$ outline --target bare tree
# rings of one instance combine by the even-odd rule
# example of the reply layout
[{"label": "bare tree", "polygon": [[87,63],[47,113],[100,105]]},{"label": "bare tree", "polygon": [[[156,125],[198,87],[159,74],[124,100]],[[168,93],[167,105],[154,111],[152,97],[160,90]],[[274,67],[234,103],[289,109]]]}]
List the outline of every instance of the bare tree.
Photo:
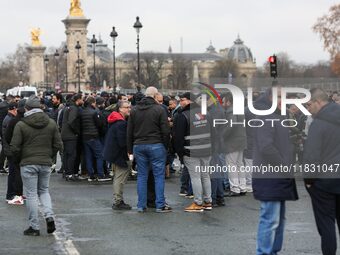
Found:
[{"label": "bare tree", "polygon": [[217,61],[215,66],[212,71],[211,76],[211,77],[215,77],[222,78],[220,77],[226,78],[230,75],[228,74],[232,74],[233,77],[236,77],[238,74],[238,67],[236,62],[230,59],[227,59],[223,60]]},{"label": "bare tree", "polygon": [[189,86],[192,79],[193,70],[192,61],[190,60],[185,59],[182,57],[178,56],[172,59],[172,73],[168,78],[168,83],[172,84],[172,89],[187,89]]},{"label": "bare tree", "polygon": [[340,4],[336,4],[336,5],[331,6],[329,10],[329,13],[319,18],[313,27],[313,31],[319,34],[321,39],[323,40],[324,48],[326,50],[330,53],[331,57],[331,59],[334,59],[336,55],[340,53]]},{"label": "bare tree", "polygon": [[28,83],[28,71],[29,73],[28,61],[29,57],[25,45],[18,45],[15,53],[8,55],[5,60],[0,61],[0,90],[4,91],[7,89],[18,85],[21,80],[25,83]]},{"label": "bare tree", "polygon": [[163,67],[164,61],[164,57],[161,56],[152,52],[148,52],[150,53],[145,53],[142,55],[141,74],[141,82],[146,86],[154,86],[159,88],[160,86],[160,82],[162,79],[161,75],[161,71]]}]

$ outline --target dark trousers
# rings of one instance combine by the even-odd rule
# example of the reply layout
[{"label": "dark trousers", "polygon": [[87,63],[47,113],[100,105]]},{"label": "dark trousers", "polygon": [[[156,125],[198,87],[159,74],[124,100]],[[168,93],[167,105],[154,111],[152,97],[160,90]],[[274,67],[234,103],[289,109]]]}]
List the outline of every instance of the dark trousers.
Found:
[{"label": "dark trousers", "polygon": [[78,170],[76,162],[77,154],[78,150],[76,149],[78,148],[77,143],[78,145],[77,140],[71,140],[67,141],[63,141],[64,147],[63,160],[64,162],[63,163],[66,176],[67,175],[71,175],[78,174]]},{"label": "dark trousers", "polygon": [[223,202],[224,200],[224,194],[223,179],[221,178],[211,178],[211,187],[212,195],[211,193],[213,203]]},{"label": "dark trousers", "polygon": [[156,194],[155,191],[155,182],[153,173],[151,169],[149,169],[148,179],[147,184],[147,206],[150,207],[155,207]]},{"label": "dark trousers", "polygon": [[337,221],[338,229],[340,233],[340,194],[334,194],[326,192],[318,188],[315,185],[307,189],[311,197],[314,214],[315,219],[318,231],[321,237],[321,247],[323,255],[336,255],[337,243],[336,236],[336,232],[335,221]]},{"label": "dark trousers", "polygon": [[15,164],[12,160],[9,159],[8,164],[9,168],[9,172],[7,186],[7,190],[6,199],[12,199],[15,195],[20,196],[22,195],[23,191],[23,186],[20,172],[20,168],[19,164]]},{"label": "dark trousers", "polygon": [[0,155],[0,169],[4,169],[6,167],[4,166],[6,157],[4,153],[3,144],[1,143],[2,145]]},{"label": "dark trousers", "polygon": [[180,178],[181,186],[180,190],[181,192],[185,192],[189,195],[191,195],[193,194],[191,182],[190,176],[188,170],[186,166],[184,165],[183,169],[182,167],[182,172]]}]

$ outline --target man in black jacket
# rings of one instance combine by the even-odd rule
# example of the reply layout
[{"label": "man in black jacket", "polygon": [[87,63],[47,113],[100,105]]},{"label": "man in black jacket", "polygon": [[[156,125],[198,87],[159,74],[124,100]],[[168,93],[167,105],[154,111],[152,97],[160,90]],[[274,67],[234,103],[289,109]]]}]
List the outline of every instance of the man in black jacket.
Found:
[{"label": "man in black jacket", "polygon": [[[270,174],[262,175],[254,170],[253,175],[253,186],[254,198],[260,201],[260,212],[257,239],[257,247],[256,254],[261,255],[278,254],[282,248],[285,222],[286,201],[298,199],[295,180],[289,176],[279,176],[279,174]],[[282,166],[289,167],[292,163],[291,143],[289,137],[289,128],[280,124],[285,116],[281,116],[280,111],[281,107],[280,92],[280,88],[278,88],[277,103],[275,112],[271,114],[263,116],[256,116],[255,119],[262,121],[258,128],[254,128],[253,139],[253,162],[256,169],[261,170],[265,168]],[[257,101],[256,105],[258,110],[266,110],[270,109],[273,103],[273,94],[271,88]],[[273,123],[273,124],[265,119],[275,119],[280,120]]]},{"label": "man in black jacket", "polygon": [[174,125],[174,139],[175,149],[180,159],[188,169],[190,175],[194,197],[194,202],[189,206],[185,208],[185,212],[203,212],[203,210],[212,210],[211,183],[208,168],[211,155],[211,130],[210,128],[209,117],[201,114],[201,108],[195,101],[196,97],[194,94],[187,92],[180,96],[180,100],[187,102],[181,112],[179,112]]},{"label": "man in black jacket", "polygon": [[126,182],[130,173],[129,161],[127,151],[127,122],[126,120],[129,116],[131,107],[129,101],[120,101],[117,105],[117,109],[109,115],[108,119],[110,127],[107,133],[103,154],[105,160],[113,164],[114,178],[113,182],[114,198],[114,204],[112,205],[112,209],[117,210],[130,210],[131,206],[125,203],[123,197],[123,189]]},{"label": "man in black jacket", "polygon": [[166,113],[162,107],[156,102],[155,98],[158,91],[155,87],[148,87],[145,92],[145,96],[131,112],[128,122],[128,136],[127,145],[129,154],[133,154],[136,160],[138,171],[137,185],[138,199],[137,207],[139,212],[144,212],[147,206],[147,185],[149,166],[151,166],[155,179],[156,201],[156,212],[167,212],[172,211],[170,207],[165,204],[164,191],[165,167],[167,154],[166,149],[168,145],[170,130]]},{"label": "man in black jacket", "polygon": [[97,178],[98,181],[108,181],[111,179],[104,176],[103,167],[103,154],[102,156],[103,149],[103,145],[100,139],[100,130],[104,124],[100,115],[96,107],[96,100],[92,97],[88,97],[86,101],[87,108],[83,109],[80,115],[81,121],[81,127],[82,139],[84,147],[84,154],[85,158],[86,166],[89,176],[88,181],[90,182],[96,180],[94,173],[94,163],[93,159],[95,158],[96,162]]},{"label": "man in black jacket", "polygon": [[319,173],[321,168],[322,174],[313,179],[305,179],[306,187],[311,197],[314,214],[318,231],[321,237],[321,246],[323,255],[335,255],[337,247],[335,221],[337,221],[339,232],[340,230],[340,171],[339,167],[340,159],[340,106],[335,103],[329,103],[327,94],[322,89],[311,89],[312,98],[308,104],[309,110],[313,116],[313,121],[310,127],[305,145],[304,152],[303,161],[306,174],[314,169]]},{"label": "man in black jacket", "polygon": [[65,169],[65,175],[67,181],[75,181],[79,180],[78,177],[79,166],[75,164],[76,159],[78,151],[78,141],[80,133],[79,108],[83,103],[82,94],[75,94],[73,99],[68,102],[63,112],[63,120],[62,124],[61,137],[63,141],[64,146],[63,159],[63,165]]},{"label": "man in black jacket", "polygon": [[3,146],[4,153],[8,160],[8,166],[9,170],[7,190],[6,199],[9,205],[10,204],[17,205],[21,205],[24,203],[21,195],[17,194],[17,192],[14,186],[14,181],[16,178],[16,173],[13,161],[14,161],[12,157],[11,158],[10,148],[10,144],[11,140],[8,141],[6,138],[6,132],[9,128],[9,125],[13,120],[16,117],[17,113],[18,104],[15,102],[11,102],[8,106],[8,113],[4,120],[2,124]]}]

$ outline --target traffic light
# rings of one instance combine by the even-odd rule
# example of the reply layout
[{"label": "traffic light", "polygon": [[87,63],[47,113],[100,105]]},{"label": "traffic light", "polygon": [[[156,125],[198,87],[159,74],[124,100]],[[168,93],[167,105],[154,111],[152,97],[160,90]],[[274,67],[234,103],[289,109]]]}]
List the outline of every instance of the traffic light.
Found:
[{"label": "traffic light", "polygon": [[277,58],[274,54],[273,56],[270,56],[268,60],[270,65],[270,76],[274,78],[276,78],[278,76],[277,69]]}]

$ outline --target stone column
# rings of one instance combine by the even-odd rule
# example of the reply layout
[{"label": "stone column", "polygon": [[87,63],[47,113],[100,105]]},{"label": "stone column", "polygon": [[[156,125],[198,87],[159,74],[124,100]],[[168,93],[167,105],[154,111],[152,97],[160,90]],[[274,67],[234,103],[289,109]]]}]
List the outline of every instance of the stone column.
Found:
[{"label": "stone column", "polygon": [[69,86],[68,91],[78,92],[78,71],[77,66],[78,54],[75,48],[78,40],[80,42],[81,48],[79,51],[80,59],[80,82],[81,86],[80,90],[83,91],[86,87],[86,85],[89,81],[87,66],[87,27],[90,21],[90,20],[83,16],[79,17],[68,16],[65,20],[61,20],[65,25],[66,30],[65,32],[67,37],[66,40],[66,44],[69,50],[67,62],[68,73],[69,77]]},{"label": "stone column", "polygon": [[46,47],[40,46],[29,46],[27,48],[29,55],[29,83],[30,85],[41,86],[44,84],[44,54]]}]

